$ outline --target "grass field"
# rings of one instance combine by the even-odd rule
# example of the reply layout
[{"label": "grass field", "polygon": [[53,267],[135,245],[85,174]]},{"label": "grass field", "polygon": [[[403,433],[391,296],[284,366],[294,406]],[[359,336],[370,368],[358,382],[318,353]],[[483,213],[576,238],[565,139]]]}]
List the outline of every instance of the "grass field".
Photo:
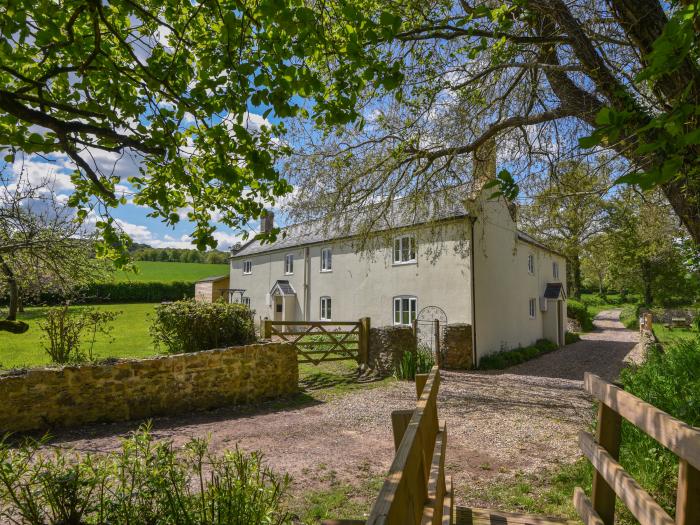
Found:
[{"label": "grass field", "polygon": [[[104,310],[122,312],[113,323],[112,342],[106,337],[99,337],[94,348],[95,359],[116,358],[142,358],[156,355],[149,332],[156,304],[131,304],[100,305],[95,307]],[[50,365],[50,359],[43,349],[42,334],[39,324],[46,308],[30,307],[17,317],[29,323],[30,328],[25,334],[10,334],[6,332],[0,332],[0,369],[6,369]],[[303,389],[313,397],[319,399],[326,399],[358,389],[378,386],[391,379],[369,384],[357,382],[355,373],[356,363],[349,361],[323,363],[319,366],[304,363],[299,366],[300,382]],[[72,309],[77,310],[84,307],[75,305]]]},{"label": "grass field", "polygon": [[114,280],[117,282],[132,281],[149,282],[166,282],[183,281],[187,282],[196,281],[203,278],[227,274],[229,271],[228,265],[224,264],[212,264],[167,262],[136,261],[135,265],[138,271],[137,273],[121,271],[114,272]]},{"label": "grass field", "polygon": [[[122,312],[113,323],[112,342],[106,337],[98,337],[94,349],[94,356],[99,359],[111,357],[146,357],[155,354],[148,330],[151,322],[155,304],[117,304],[96,306],[100,309]],[[30,328],[25,334],[10,334],[0,331],[0,368],[12,368],[47,365],[50,361],[42,346],[42,331],[39,327],[39,323],[46,309],[38,307],[31,307],[17,317],[29,323]],[[76,306],[72,308],[77,310],[84,307]]]}]

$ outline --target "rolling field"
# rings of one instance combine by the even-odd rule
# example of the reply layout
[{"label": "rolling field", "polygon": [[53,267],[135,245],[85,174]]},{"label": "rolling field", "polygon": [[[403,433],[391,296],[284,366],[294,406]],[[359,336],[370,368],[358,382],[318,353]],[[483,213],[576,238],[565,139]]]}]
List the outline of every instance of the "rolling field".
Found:
[{"label": "rolling field", "polygon": [[121,271],[114,272],[114,281],[119,282],[133,281],[142,282],[172,282],[177,281],[192,282],[203,278],[228,274],[229,269],[227,264],[214,264],[167,262],[136,261],[135,265],[138,271],[137,273]]}]

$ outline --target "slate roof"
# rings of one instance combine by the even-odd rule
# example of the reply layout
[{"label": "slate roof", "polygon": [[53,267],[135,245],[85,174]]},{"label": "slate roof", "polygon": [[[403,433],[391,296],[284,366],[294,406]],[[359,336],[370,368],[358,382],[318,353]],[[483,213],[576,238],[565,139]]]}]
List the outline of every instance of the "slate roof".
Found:
[{"label": "slate roof", "polygon": [[273,293],[277,287],[283,295],[295,295],[296,293],[294,289],[291,285],[288,280],[277,280],[271,289],[270,293],[273,294]]},{"label": "slate roof", "polygon": [[544,294],[544,298],[549,299],[558,299],[562,295],[565,299],[565,294],[563,291],[563,283],[547,283]]},{"label": "slate roof", "polygon": [[218,276],[207,277],[200,279],[195,282],[215,282],[227,279],[230,277],[227,273],[226,275]]},{"label": "slate roof", "polygon": [[[303,222],[285,227],[282,231],[285,235],[280,234],[275,242],[262,244],[257,240],[251,240],[230,257],[237,258],[278,250],[287,249],[355,236],[361,233],[363,215],[367,207],[359,210],[351,210],[345,213],[345,217],[339,217],[331,224],[321,220]],[[467,190],[461,186],[429,196],[419,209],[413,206],[408,210],[403,209],[403,199],[397,199],[392,203],[391,208],[381,215],[380,221],[372,229],[373,233],[435,222],[469,217],[469,213],[462,202],[468,195]],[[559,255],[563,256],[524,232],[518,231],[518,239]]]},{"label": "slate roof", "polygon": [[[361,232],[363,214],[367,213],[361,209],[346,212],[345,217],[338,218],[331,224],[321,220],[309,221],[288,226],[282,229],[286,236],[279,235],[277,240],[273,243],[262,244],[257,240],[250,241],[231,256],[234,258],[283,249],[318,243],[355,236]],[[381,215],[380,221],[372,228],[372,232],[378,232],[424,224],[431,222],[455,219],[469,216],[468,212],[464,206],[460,197],[465,192],[455,188],[449,195],[439,196],[434,195],[418,208],[412,206],[410,210],[405,210],[401,207],[402,199],[398,199],[393,202],[390,209]]]}]

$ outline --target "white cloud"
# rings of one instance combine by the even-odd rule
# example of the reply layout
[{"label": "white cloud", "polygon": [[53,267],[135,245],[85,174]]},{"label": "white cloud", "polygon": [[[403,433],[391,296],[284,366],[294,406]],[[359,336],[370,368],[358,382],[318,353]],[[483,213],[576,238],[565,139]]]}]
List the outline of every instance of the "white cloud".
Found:
[{"label": "white cloud", "polygon": [[243,242],[243,240],[241,236],[224,231],[218,230],[213,233],[213,237],[217,240],[218,244],[218,249],[222,250],[226,250],[236,243]]},{"label": "white cloud", "polygon": [[72,165],[66,156],[59,156],[52,162],[48,162],[41,160],[37,157],[23,158],[17,158],[12,166],[13,173],[16,179],[21,176],[24,178],[24,182],[34,187],[45,186],[47,190],[57,193],[64,191],[72,191],[74,187],[69,174],[65,172],[73,169]]}]

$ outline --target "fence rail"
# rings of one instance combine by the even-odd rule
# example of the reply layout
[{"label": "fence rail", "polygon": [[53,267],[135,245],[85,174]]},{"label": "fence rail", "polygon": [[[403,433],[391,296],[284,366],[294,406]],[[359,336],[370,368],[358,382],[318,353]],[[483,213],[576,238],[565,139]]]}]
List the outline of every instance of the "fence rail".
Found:
[{"label": "fence rail", "polygon": [[368,364],[370,318],[363,318],[357,321],[275,321],[267,319],[263,320],[261,328],[261,334],[263,338],[268,339],[276,338],[290,344],[296,349],[300,363],[309,363],[317,365],[323,362],[349,360],[354,360],[361,364]]},{"label": "fence rail", "polygon": [[451,480],[446,480],[444,467],[447,442],[446,425],[438,423],[437,396],[440,383],[439,369],[435,365],[429,374],[416,375],[416,386],[418,399],[415,410],[400,410],[392,412],[392,424],[396,453],[388,475],[370,513],[367,525],[392,525],[447,524],[452,523],[452,491]]},{"label": "fence rail", "polygon": [[[593,374],[586,373],[584,377],[584,389],[599,401],[597,434],[595,438],[587,432],[581,432],[579,439],[580,448],[595,468],[591,500],[586,496],[582,489],[577,488],[574,495],[574,503],[583,522],[588,525],[614,525],[616,496],[620,498],[641,525],[688,525],[700,523],[700,429],[692,427]],[[618,462],[623,417],[678,456],[679,462],[676,514],[675,520],[626,472]]]}]

